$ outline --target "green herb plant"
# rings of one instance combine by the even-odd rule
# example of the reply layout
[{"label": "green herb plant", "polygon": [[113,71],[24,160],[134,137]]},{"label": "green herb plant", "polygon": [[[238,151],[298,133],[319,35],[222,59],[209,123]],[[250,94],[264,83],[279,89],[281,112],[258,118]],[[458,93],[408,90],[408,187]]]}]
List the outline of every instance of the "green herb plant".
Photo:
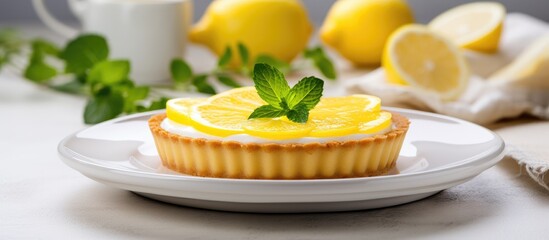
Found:
[{"label": "green herb plant", "polygon": [[[129,61],[121,59],[108,59],[109,48],[105,39],[100,35],[87,34],[78,37],[68,42],[66,46],[61,49],[54,44],[46,40],[36,39],[30,41],[30,53],[28,57],[28,63],[21,72],[25,78],[40,85],[59,91],[87,96],[88,100],[84,110],[84,122],[88,124],[97,123],[114,118],[123,113],[130,113],[146,111],[164,108],[167,98],[163,97],[152,98],[149,96],[150,86],[136,86],[129,76],[131,66]],[[14,47],[7,56],[11,58],[22,49],[23,41],[21,41],[16,52]],[[54,79],[58,77],[70,80],[60,83]],[[1,41],[6,41],[6,37],[0,37]],[[0,48],[6,49],[4,43]]]},{"label": "green herb plant", "polygon": [[19,36],[15,30],[11,29],[6,29],[0,32],[0,70],[5,65],[11,62],[13,56],[19,53],[21,48],[25,41]]},{"label": "green herb plant", "polygon": [[268,104],[256,108],[249,117],[249,119],[258,118],[273,118],[285,116],[290,120],[297,123],[303,123],[307,122],[310,110],[314,108],[320,100],[323,90],[323,80],[311,76],[302,79],[294,86],[290,88],[282,72],[267,64],[260,63],[255,65],[253,72],[253,80],[259,96]]},{"label": "green herb plant", "polygon": [[[62,48],[44,39],[33,39],[28,41],[19,37],[16,30],[0,30],[0,71],[4,65],[12,65],[21,72],[25,78],[37,84],[54,90],[71,94],[83,95],[88,98],[84,111],[84,123],[92,124],[115,118],[119,115],[165,108],[167,98],[151,91],[151,86],[140,86],[135,84],[130,77],[131,63],[123,59],[109,59],[109,45],[103,36],[92,34],[81,35],[71,40]],[[251,62],[249,51],[244,44],[238,43],[236,47],[241,64],[239,69],[230,68],[231,59],[236,56],[229,45],[219,58],[216,66],[211,72],[195,74],[189,64],[180,58],[174,59],[169,67],[173,81],[172,89],[182,91],[195,91],[207,94],[217,94],[215,89],[208,80],[214,77],[219,83],[232,88],[242,86],[232,77],[237,74],[255,78],[253,82],[264,82],[258,77],[269,71],[276,77],[281,79],[285,82],[282,72],[286,73],[296,69],[289,64],[265,54],[259,55]],[[273,115],[274,109],[278,111],[277,115],[286,116],[293,121],[300,122],[307,119],[308,112],[314,105],[309,98],[298,94],[301,90],[292,90],[310,87],[319,83],[315,80],[308,78],[297,84],[291,91],[286,82],[284,87],[274,90],[279,98],[266,100],[271,107],[265,106],[253,114],[252,118]],[[304,58],[310,60],[328,79],[335,79],[336,75],[330,59],[325,55],[320,46],[304,51]],[[14,58],[28,57],[27,65],[23,67],[20,60],[16,65]],[[248,66],[252,63],[261,63],[251,71]],[[267,88],[260,87],[264,98]],[[256,70],[260,72],[256,78]]]}]

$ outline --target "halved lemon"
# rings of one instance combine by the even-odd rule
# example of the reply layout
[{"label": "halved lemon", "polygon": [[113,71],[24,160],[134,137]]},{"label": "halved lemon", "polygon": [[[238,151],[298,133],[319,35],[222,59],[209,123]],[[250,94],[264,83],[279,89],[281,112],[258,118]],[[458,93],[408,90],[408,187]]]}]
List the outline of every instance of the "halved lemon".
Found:
[{"label": "halved lemon", "polygon": [[392,34],[388,41],[384,52],[383,65],[388,80],[393,83],[411,86],[424,91],[428,94],[434,94],[442,100],[453,100],[459,97],[464,90],[468,82],[469,76],[468,68],[464,57],[458,48],[452,42],[421,25],[411,24],[400,28]]},{"label": "halved lemon", "polygon": [[501,3],[495,2],[476,2],[458,6],[447,11],[434,18],[428,25],[434,31],[450,39],[460,46],[469,49],[486,52],[493,52],[497,50],[505,16],[506,9]]},{"label": "halved lemon", "polygon": [[198,103],[205,102],[207,98],[177,98],[169,100],[166,104],[166,113],[168,118],[178,123],[188,125],[192,122],[189,120],[190,107]]}]

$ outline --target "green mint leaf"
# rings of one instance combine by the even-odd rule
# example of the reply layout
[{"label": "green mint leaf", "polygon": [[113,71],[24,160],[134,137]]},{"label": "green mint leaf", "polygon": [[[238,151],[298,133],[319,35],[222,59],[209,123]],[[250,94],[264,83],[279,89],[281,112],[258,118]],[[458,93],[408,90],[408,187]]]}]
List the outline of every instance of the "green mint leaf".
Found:
[{"label": "green mint leaf", "polygon": [[208,76],[206,75],[198,75],[194,77],[192,81],[193,86],[195,86],[198,92],[209,94],[216,94],[216,92],[215,90],[207,81]]},{"label": "green mint leaf", "polygon": [[298,105],[302,105],[306,106],[309,110],[313,108],[319,102],[322,95],[323,89],[323,81],[315,77],[308,77],[299,81],[289,92],[286,100],[290,109],[295,109]]},{"label": "green mint leaf", "polygon": [[248,48],[242,43],[240,41],[237,45],[238,50],[239,54],[242,64],[242,66],[247,66],[249,63],[249,52]]},{"label": "green mint leaf", "polygon": [[336,72],[332,62],[329,59],[325,58],[320,58],[315,61],[314,62],[315,65],[317,69],[319,69],[324,76],[329,79],[334,80],[337,78]]},{"label": "green mint leaf", "polygon": [[31,42],[31,47],[33,52],[39,52],[46,55],[50,55],[55,56],[59,55],[60,51],[60,50],[55,44],[43,39],[36,39]]},{"label": "green mint leaf", "polygon": [[284,73],[286,73],[290,71],[291,69],[291,65],[288,63],[266,54],[261,54],[256,57],[255,63],[264,63],[274,67]]},{"label": "green mint leaf", "polygon": [[0,30],[0,69],[6,64],[8,64],[11,60],[12,56],[20,52],[22,47],[25,42],[20,36],[16,30],[9,28]]},{"label": "green mint leaf", "polygon": [[151,102],[148,106],[140,105],[136,105],[136,111],[138,112],[142,112],[155,110],[164,109],[166,108],[166,104],[169,99],[170,98],[162,97],[160,98],[155,100]]},{"label": "green mint leaf", "polygon": [[227,66],[230,61],[230,60],[232,57],[232,50],[230,46],[227,46],[225,49],[224,53],[221,56],[218,61],[218,68],[223,68]]},{"label": "green mint leaf", "polygon": [[82,35],[69,42],[65,48],[60,54],[60,57],[66,62],[65,71],[68,73],[73,73],[80,74],[85,72],[97,63],[107,59],[109,52],[108,44],[102,36],[90,34],[88,35]]},{"label": "green mint leaf", "polygon": [[288,111],[276,108],[270,105],[264,105],[255,109],[248,118],[248,119],[259,118],[274,118],[284,116],[286,115]]},{"label": "green mint leaf", "polygon": [[308,119],[309,113],[309,111],[308,107],[304,104],[297,104],[292,110],[288,111],[287,116],[288,119],[294,122],[299,123],[306,123]]},{"label": "green mint leaf", "polygon": [[105,85],[112,85],[123,81],[128,79],[128,77],[130,70],[130,65],[129,61],[125,60],[109,60],[96,63],[89,72],[87,81],[91,83],[101,83]]},{"label": "green mint leaf", "polygon": [[241,85],[234,80],[231,76],[223,74],[217,74],[216,77],[220,83],[224,84],[226,86],[236,88],[241,87]]},{"label": "green mint leaf", "polygon": [[124,102],[124,110],[122,110],[126,113],[132,113],[137,111],[136,106],[137,108],[136,102],[144,99],[148,96],[150,89],[148,86],[139,86],[137,87],[132,87],[128,88],[123,92]]},{"label": "green mint leaf", "polygon": [[290,88],[282,73],[275,68],[267,64],[259,63],[260,64],[255,64],[254,69],[253,82],[254,80],[256,91],[257,89],[258,94],[264,101],[277,108],[282,109],[280,103],[290,90]]},{"label": "green mint leaf", "polygon": [[325,53],[321,47],[314,47],[316,48],[306,49],[304,53],[304,57],[313,61],[314,66],[327,78],[333,80],[337,78],[337,76],[333,62],[331,60]]},{"label": "green mint leaf", "polygon": [[151,102],[151,103],[147,109],[147,111],[157,110],[161,109],[165,109],[166,108],[166,104],[169,99],[165,97],[161,97],[161,98]]},{"label": "green mint leaf", "polygon": [[58,91],[71,94],[79,94],[81,95],[85,93],[84,88],[85,86],[80,80],[75,78],[73,80],[63,84],[50,86],[50,88],[51,88]]},{"label": "green mint leaf", "polygon": [[188,64],[184,61],[181,59],[173,59],[170,66],[171,73],[173,81],[177,84],[184,84],[188,82],[192,79],[192,74],[193,76],[192,70]]},{"label": "green mint leaf", "polygon": [[32,81],[41,83],[47,81],[51,79],[57,75],[57,70],[51,66],[43,62],[43,60],[38,58],[33,58],[29,64],[26,68],[24,72],[24,77]]},{"label": "green mint leaf", "polygon": [[102,122],[116,117],[123,112],[124,99],[120,93],[111,91],[103,91],[99,94],[90,99],[87,103],[84,112],[84,122],[87,124],[93,124]]},{"label": "green mint leaf", "polygon": [[30,57],[29,63],[24,71],[24,77],[32,81],[37,82],[45,82],[51,79],[56,76],[58,72],[56,68],[46,63],[44,59],[48,55],[57,55],[59,51],[55,45],[46,41],[41,39],[33,40],[31,47],[32,51]]}]

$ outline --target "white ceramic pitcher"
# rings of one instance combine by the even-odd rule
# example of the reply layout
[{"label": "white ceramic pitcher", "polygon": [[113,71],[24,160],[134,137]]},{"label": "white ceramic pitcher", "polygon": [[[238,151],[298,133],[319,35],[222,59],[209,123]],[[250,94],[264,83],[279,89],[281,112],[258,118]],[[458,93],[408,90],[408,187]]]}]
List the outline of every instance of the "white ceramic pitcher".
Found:
[{"label": "white ceramic pitcher", "polygon": [[187,33],[192,20],[192,0],[68,0],[69,6],[82,24],[82,30],[75,29],[55,19],[47,10],[44,4],[44,0],[33,0],[34,7],[38,15],[45,24],[58,33],[68,38],[72,38],[82,32],[89,33],[97,33],[103,35],[108,41],[111,58],[117,58],[130,59],[132,68],[131,76],[137,83],[146,84],[163,82],[169,79],[169,62],[174,58],[182,56],[187,42]]}]

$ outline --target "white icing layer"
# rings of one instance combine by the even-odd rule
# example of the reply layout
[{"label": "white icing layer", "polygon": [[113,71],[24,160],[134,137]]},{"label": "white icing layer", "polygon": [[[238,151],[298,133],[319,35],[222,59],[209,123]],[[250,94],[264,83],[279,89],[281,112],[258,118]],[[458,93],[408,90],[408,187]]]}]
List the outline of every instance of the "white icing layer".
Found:
[{"label": "white icing layer", "polygon": [[309,143],[316,142],[323,143],[337,141],[344,141],[357,140],[389,132],[392,128],[392,125],[374,134],[357,134],[335,137],[326,137],[322,138],[312,137],[305,137],[293,139],[279,140],[268,139],[249,135],[247,134],[237,134],[226,137],[220,137],[211,135],[201,132],[190,126],[177,123],[167,118],[161,122],[161,128],[170,133],[192,138],[200,138],[216,140],[235,141],[243,143]]}]

